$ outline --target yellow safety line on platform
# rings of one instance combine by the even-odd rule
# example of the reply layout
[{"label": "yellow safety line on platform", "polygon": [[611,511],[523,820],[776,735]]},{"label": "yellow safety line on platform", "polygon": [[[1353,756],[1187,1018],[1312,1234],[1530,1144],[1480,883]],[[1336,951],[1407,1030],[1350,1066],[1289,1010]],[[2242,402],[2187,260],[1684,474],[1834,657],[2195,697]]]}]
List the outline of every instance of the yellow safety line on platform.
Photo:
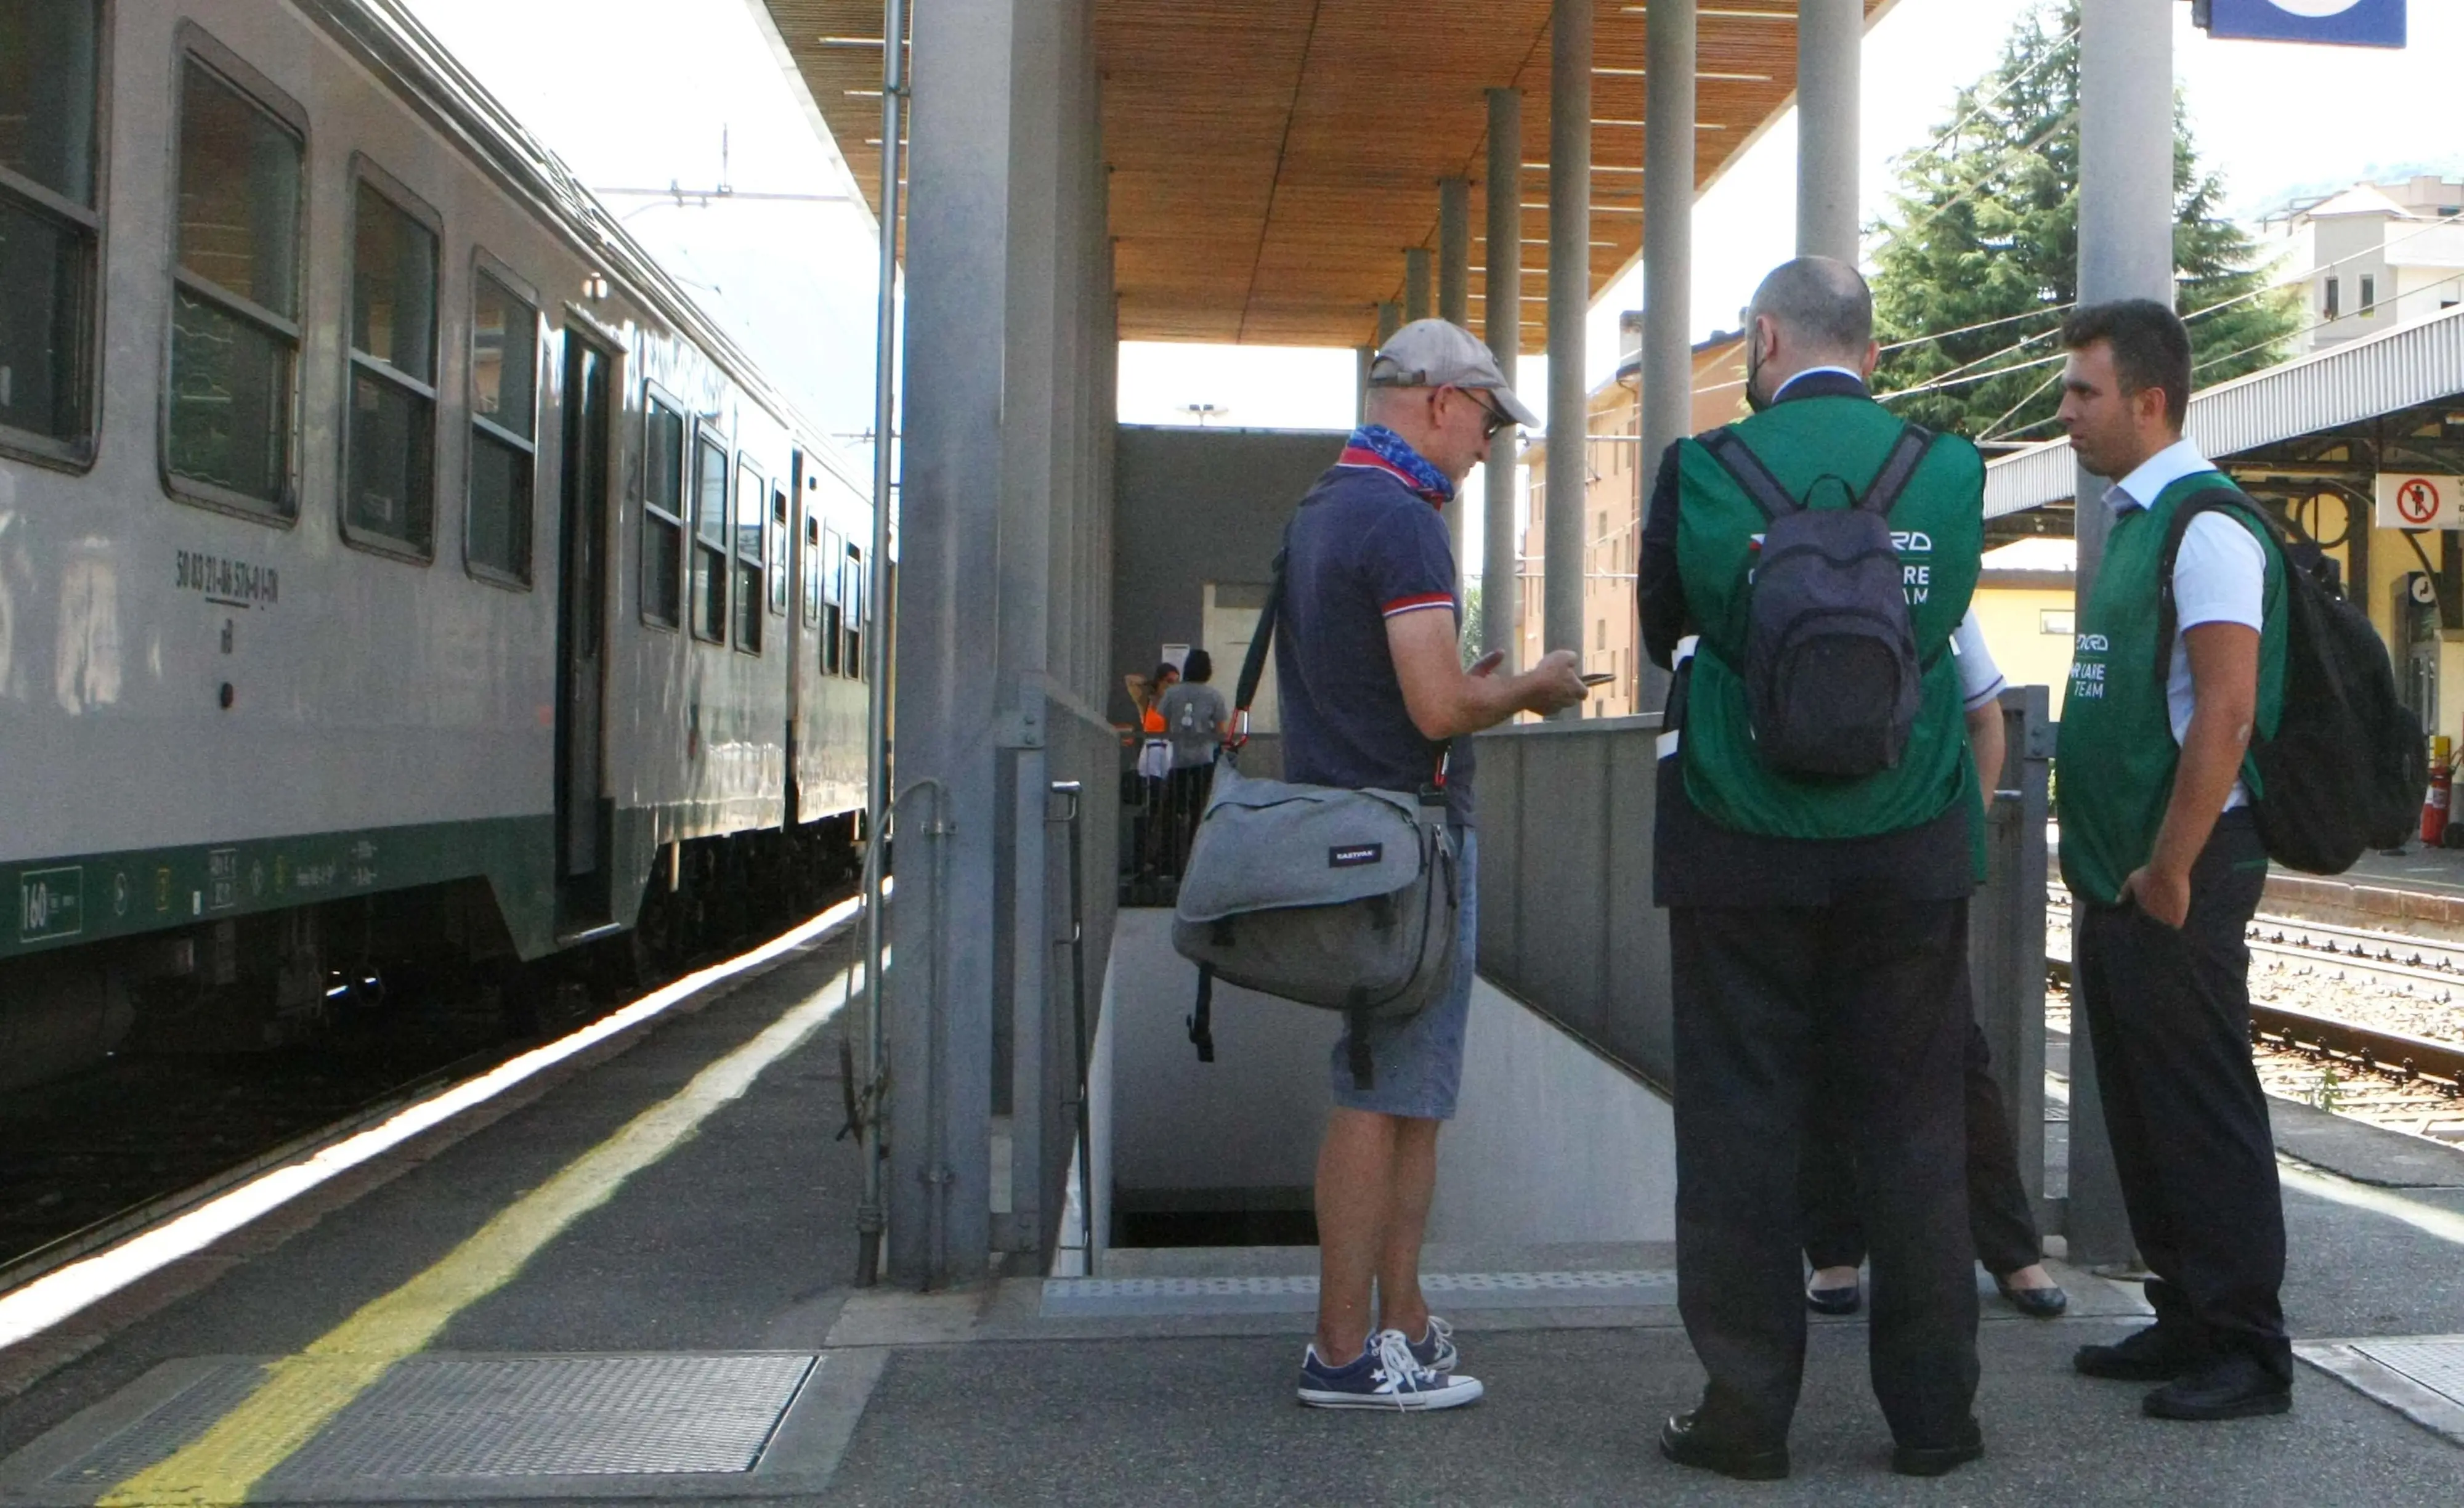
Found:
[{"label": "yellow safety line on platform", "polygon": [[98,1501],[109,1506],[241,1504],[253,1485],[296,1453],[398,1361],[420,1351],[459,1311],[498,1289],[577,1218],[609,1199],[629,1177],[662,1160],[719,1108],[741,1096],[763,1070],[796,1048],[839,1011],[862,977],[861,965],[851,965],[743,1045],[701,1070],[681,1091],[649,1109],[504,1211],[425,1272],[366,1305],[297,1355],[272,1363],[256,1390],[187,1445],[162,1462],[125,1480]]},{"label": "yellow safety line on platform", "polygon": [[2366,1185],[2279,1159],[2279,1176],[2284,1186],[2321,1198],[2399,1220],[2434,1236],[2464,1246],[2464,1213],[2406,1197],[2394,1191]]}]

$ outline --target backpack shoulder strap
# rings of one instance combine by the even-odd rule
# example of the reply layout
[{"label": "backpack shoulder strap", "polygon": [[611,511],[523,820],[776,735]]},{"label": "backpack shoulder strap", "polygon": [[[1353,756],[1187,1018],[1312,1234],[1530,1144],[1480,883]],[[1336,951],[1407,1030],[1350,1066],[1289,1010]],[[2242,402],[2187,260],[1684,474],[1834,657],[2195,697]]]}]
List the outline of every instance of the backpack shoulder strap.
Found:
[{"label": "backpack shoulder strap", "polygon": [[2159,609],[2155,674],[2160,688],[2169,684],[2172,647],[2178,632],[2178,610],[2173,580],[2179,553],[2191,524],[2202,514],[2230,508],[2255,521],[2281,551],[2286,538],[2284,531],[2263,506],[2235,488],[2215,485],[2199,491],[2184,500],[2171,517],[2158,565]]},{"label": "backpack shoulder strap", "polygon": [[1935,437],[1932,431],[1912,422],[1904,425],[1863,497],[1856,504],[1859,508],[1887,518],[1929,451]]},{"label": "backpack shoulder strap", "polygon": [[1768,468],[1735,433],[1731,427],[1722,426],[1698,437],[1698,441],[1735,481],[1771,521],[1803,511],[1801,503],[1792,496]]}]

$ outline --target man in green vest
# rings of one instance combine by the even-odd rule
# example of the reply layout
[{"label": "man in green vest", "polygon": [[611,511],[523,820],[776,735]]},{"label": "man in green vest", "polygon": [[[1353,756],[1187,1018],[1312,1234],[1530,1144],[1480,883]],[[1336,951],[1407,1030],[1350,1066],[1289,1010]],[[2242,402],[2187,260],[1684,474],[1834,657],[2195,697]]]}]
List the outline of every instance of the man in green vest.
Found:
[{"label": "man in green vest", "polygon": [[[1811,256],[1783,265],[1764,281],[1749,313],[1749,419],[1668,448],[1646,518],[1638,586],[1644,643],[1655,664],[1681,668],[1658,776],[1654,900],[1671,911],[1678,1187],[1679,1307],[1709,1381],[1698,1407],[1662,1429],[1661,1451],[1676,1461],[1749,1479],[1787,1475],[1786,1435],[1801,1384],[1806,1329],[1797,1177],[1808,1104],[1818,1083],[1846,1093],[1873,1282],[1870,1374],[1896,1441],[1895,1470],[1937,1475],[1983,1453],[1975,1418],[1977,1302],[1967,1209],[1962,1103],[1967,902],[1979,878],[1981,803],[1953,639],[1969,609],[1981,556],[1983,464],[1966,440],[1912,434],[1865,386],[1876,361],[1870,291],[1853,267]],[[1760,554],[1785,514],[1862,504],[1906,443],[1917,461],[1888,515],[1880,590],[1887,618],[1896,583],[1914,637],[1901,683],[1915,682],[1914,711],[1895,761],[1859,775],[1786,773],[1759,743],[1749,662],[1758,567],[1773,593],[1793,548]],[[1733,466],[1732,439],[1786,495],[1757,502]],[[1817,1065],[1816,1040],[1835,1044],[1838,1066]]]},{"label": "man in green vest", "polygon": [[2197,514],[2181,537],[2170,579],[2177,630],[2161,643],[2160,571],[2175,513],[2197,492],[2232,486],[2183,435],[2192,369],[2189,336],[2169,307],[2140,300],[2080,308],[2066,322],[2063,421],[2081,465],[2117,484],[2079,508],[2108,508],[2112,522],[2092,593],[2078,618],[2075,660],[2057,744],[2061,868],[2073,895],[2076,999],[2088,1024],[2104,1114],[2134,1238],[2153,1278],[2145,1286],[2157,1322],[2116,1344],[2082,1346],[2074,1365],[2089,1376],[2165,1384],[2144,1399],[2149,1415],[2203,1421],[2280,1412],[2290,1406],[2292,1360],[2279,1300],[2285,1255],[2281,1202],[2267,1106],[2250,1057],[2246,932],[2269,867],[2249,804],[2264,795],[2246,753],[2254,732],[2272,733],[2282,703],[2286,633],[2283,561],[2263,529],[2236,508]]}]

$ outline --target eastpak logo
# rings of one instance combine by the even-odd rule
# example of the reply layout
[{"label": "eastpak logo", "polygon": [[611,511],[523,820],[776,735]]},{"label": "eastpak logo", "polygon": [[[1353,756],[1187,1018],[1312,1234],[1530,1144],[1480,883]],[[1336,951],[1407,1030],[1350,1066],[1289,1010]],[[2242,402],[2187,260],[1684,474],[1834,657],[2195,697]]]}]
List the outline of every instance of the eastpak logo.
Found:
[{"label": "eastpak logo", "polygon": [[1330,848],[1329,866],[1333,868],[1355,867],[1376,864],[1382,862],[1383,843],[1339,845]]}]

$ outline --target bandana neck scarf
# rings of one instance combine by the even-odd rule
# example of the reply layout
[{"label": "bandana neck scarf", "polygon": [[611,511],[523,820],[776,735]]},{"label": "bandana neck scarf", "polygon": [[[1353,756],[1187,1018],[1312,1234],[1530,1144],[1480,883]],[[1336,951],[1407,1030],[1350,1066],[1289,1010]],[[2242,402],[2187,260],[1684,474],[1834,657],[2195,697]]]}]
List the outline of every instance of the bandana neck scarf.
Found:
[{"label": "bandana neck scarf", "polygon": [[1425,501],[1441,506],[1452,499],[1455,490],[1448,478],[1396,432],[1380,425],[1364,425],[1352,433],[1338,465],[1371,467],[1391,471]]}]

